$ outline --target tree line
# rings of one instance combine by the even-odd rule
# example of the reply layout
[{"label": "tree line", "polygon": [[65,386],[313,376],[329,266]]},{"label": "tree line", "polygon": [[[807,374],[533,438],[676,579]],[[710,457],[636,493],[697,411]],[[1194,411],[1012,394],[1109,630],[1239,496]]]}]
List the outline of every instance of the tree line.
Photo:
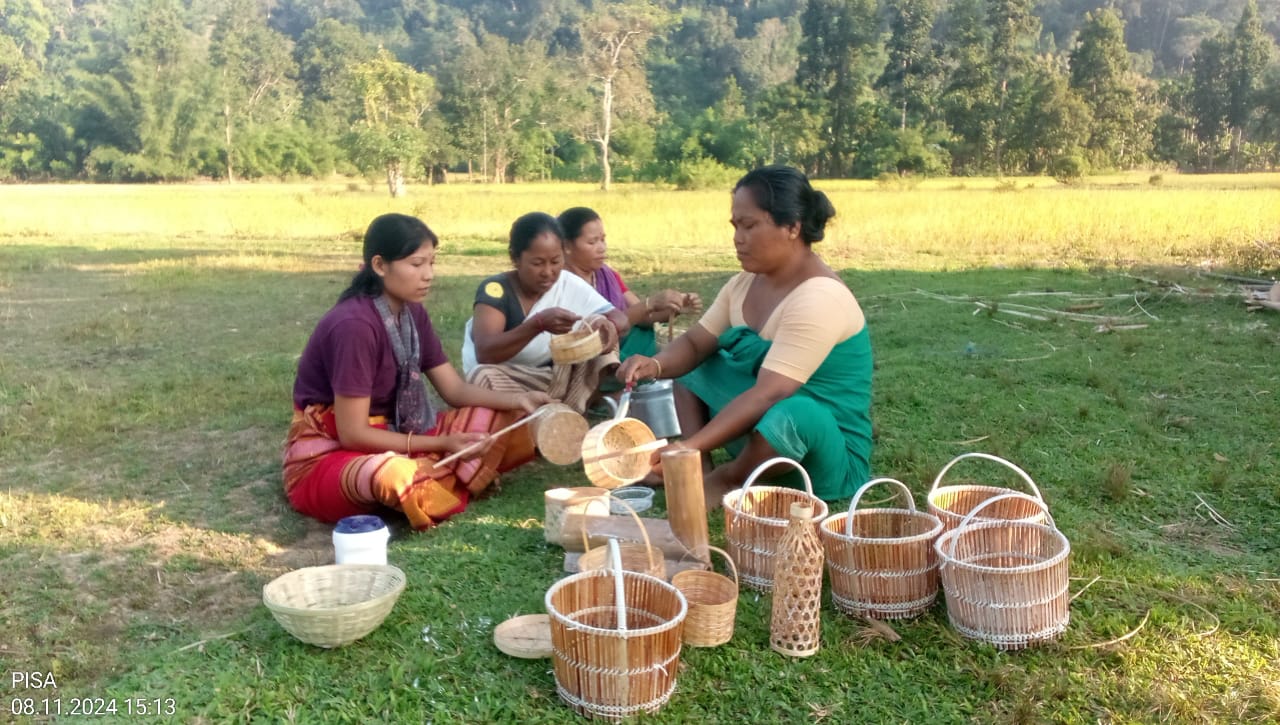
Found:
[{"label": "tree line", "polygon": [[208,178],[228,180],[360,174],[385,180],[392,195],[402,193],[406,179],[441,181],[459,170],[495,183],[535,179],[662,180],[689,187],[726,183],[742,169],[769,162],[790,163],[820,177],[1051,173],[1067,179],[1095,170],[1158,166],[1203,171],[1274,169],[1280,162],[1280,3],[1226,0],[557,0],[0,0],[0,179],[140,182]]}]

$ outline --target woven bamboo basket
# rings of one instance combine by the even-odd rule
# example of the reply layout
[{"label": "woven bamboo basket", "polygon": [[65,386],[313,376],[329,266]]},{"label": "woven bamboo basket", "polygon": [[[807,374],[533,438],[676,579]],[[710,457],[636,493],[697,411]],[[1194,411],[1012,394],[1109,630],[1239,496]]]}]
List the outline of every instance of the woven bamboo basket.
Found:
[{"label": "woven bamboo basket", "polygon": [[[553,671],[558,695],[579,714],[615,721],[641,712],[654,713],[668,701],[675,689],[681,648],[681,635],[688,608],[684,596],[673,586],[652,576],[628,571],[595,570],[572,575],[552,585],[545,596],[545,606],[551,618]],[[619,625],[625,617],[625,628]]]},{"label": "woven bamboo basket", "polygon": [[688,603],[688,613],[684,626],[682,638],[685,644],[698,647],[711,647],[727,643],[733,636],[739,591],[739,575],[733,559],[725,550],[712,546],[701,547],[721,554],[733,575],[732,579],[716,572],[691,569],[679,572],[672,577],[671,582],[685,597]]},{"label": "woven bamboo basket", "polygon": [[[624,570],[647,574],[664,581],[666,580],[665,557],[661,548],[652,545],[647,529],[634,509],[623,500],[605,496],[606,505],[612,508],[612,504],[619,504],[634,518],[643,538],[643,542],[618,542],[621,558],[621,565]],[[586,525],[581,530],[584,547],[584,551],[578,561],[579,572],[606,569],[609,565],[609,553],[607,545],[591,549],[587,536]]]},{"label": "woven bamboo basket", "polygon": [[538,452],[548,461],[557,465],[570,465],[581,458],[582,443],[590,426],[585,417],[569,406],[562,403],[551,403],[540,407],[531,423],[532,432]]},{"label": "woven bamboo basket", "polygon": [[[725,525],[726,549],[737,564],[742,584],[754,590],[772,591],[775,559],[778,542],[787,527],[791,503],[806,502],[814,507],[813,524],[815,528],[829,513],[828,505],[813,495],[812,483],[808,474],[798,462],[784,457],[775,457],[760,464],[748,477],[741,488],[727,493],[723,498]],[[806,491],[778,486],[750,486],[763,472],[778,464],[790,465],[800,471]]]},{"label": "woven bamboo basket", "polygon": [[[645,423],[637,419],[624,417],[606,420],[592,427],[583,439],[581,449],[582,458],[589,460],[616,451],[624,451],[657,440],[652,431]],[[593,485],[608,489],[614,489],[642,479],[651,471],[651,451],[642,451],[635,453],[584,463],[584,472]]]},{"label": "woven bamboo basket", "polygon": [[388,615],[405,587],[405,574],[397,566],[340,564],[295,569],[274,579],[263,587],[263,602],[285,630],[301,641],[325,648],[338,647],[358,640],[376,629]]},{"label": "woven bamboo basket", "polygon": [[604,342],[598,331],[589,325],[584,319],[577,322],[572,330],[567,333],[551,336],[549,343],[550,350],[553,363],[557,365],[570,365],[588,361],[600,354],[604,348]]},{"label": "woven bamboo basket", "polygon": [[[1069,541],[1057,528],[1042,501],[1015,492],[978,504],[956,529],[943,534],[935,543],[946,600],[948,617],[953,627],[963,636],[988,643],[1002,650],[1020,649],[1036,643],[1056,639],[1067,627],[1069,620]],[[1019,520],[981,520],[976,514],[986,506],[996,504],[1005,498],[1023,498],[1027,504],[1039,506],[1048,523]]]},{"label": "woven bamboo basket", "polygon": [[969,458],[976,458],[996,462],[1012,470],[1027,486],[1035,497],[1030,501],[1026,498],[1002,498],[1001,504],[987,510],[984,518],[990,520],[1019,520],[1042,523],[1044,519],[1044,504],[1042,495],[1035,483],[1025,471],[1014,464],[1000,457],[980,452],[972,452],[959,455],[946,464],[936,477],[927,495],[928,512],[937,516],[944,526],[944,532],[952,530],[976,507],[989,499],[1009,493],[1014,489],[978,484],[960,484],[940,486],[944,477],[956,463]]},{"label": "woven bamboo basket", "polygon": [[[821,522],[819,532],[822,539],[836,608],[849,615],[879,619],[902,619],[916,616],[927,610],[936,599],[938,587],[937,558],[933,544],[944,528],[937,517],[917,510],[909,489],[893,478],[877,478],[866,483],[856,492],[846,513],[833,514]],[[860,500],[869,489],[881,483],[889,483],[899,488],[908,508],[857,509]]]}]

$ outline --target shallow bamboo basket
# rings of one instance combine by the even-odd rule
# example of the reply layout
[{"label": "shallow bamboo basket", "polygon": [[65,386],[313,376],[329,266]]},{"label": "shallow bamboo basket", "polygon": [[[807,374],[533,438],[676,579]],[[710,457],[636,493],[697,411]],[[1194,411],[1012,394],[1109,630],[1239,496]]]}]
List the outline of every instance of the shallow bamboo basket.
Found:
[{"label": "shallow bamboo basket", "polygon": [[[742,584],[757,591],[772,591],[775,561],[779,541],[787,528],[791,504],[799,502],[813,506],[813,526],[817,529],[820,521],[829,514],[828,505],[812,493],[812,483],[808,474],[798,462],[784,457],[777,457],[761,463],[748,477],[741,488],[725,494],[722,501],[725,519],[726,548],[736,563]],[[758,486],[751,488],[752,484],[764,471],[777,464],[787,464],[800,471],[806,490],[802,491],[780,486]]]},{"label": "shallow bamboo basket", "polygon": [[944,532],[954,529],[968,514],[985,501],[1012,492],[1014,489],[980,484],[959,484],[940,486],[944,477],[955,464],[965,459],[976,458],[996,462],[1012,470],[1027,485],[1035,498],[1002,498],[1002,504],[987,509],[983,518],[987,520],[1018,520],[1043,523],[1045,506],[1041,492],[1031,478],[1023,469],[1000,457],[980,452],[972,452],[959,455],[946,464],[935,478],[926,498],[928,511],[939,518],[944,526]]},{"label": "shallow bamboo basket", "polygon": [[263,587],[263,602],[283,628],[303,642],[325,648],[338,647],[361,639],[379,626],[391,611],[406,585],[405,573],[397,567],[386,565],[334,565],[300,568],[284,574]]},{"label": "shallow bamboo basket", "polygon": [[544,493],[544,539],[549,543],[561,545],[566,534],[563,530],[566,517],[572,513],[588,516],[607,516],[611,513],[609,503],[604,497],[609,491],[598,487],[551,488]]},{"label": "shallow bamboo basket", "polygon": [[[634,518],[643,538],[643,542],[617,542],[620,550],[621,564],[624,570],[647,574],[664,581],[666,580],[665,557],[661,548],[652,545],[647,529],[634,509],[624,500],[613,498],[606,493],[604,499],[607,509],[617,502]],[[579,572],[606,569],[609,565],[608,546],[590,547],[585,524],[581,531],[584,549],[578,561]]]},{"label": "shallow bamboo basket", "polygon": [[[876,478],[861,486],[851,501],[848,512],[831,515],[822,521],[819,531],[823,544],[831,583],[833,604],[842,612],[854,616],[881,619],[902,619],[916,616],[927,610],[936,600],[938,588],[937,557],[933,544],[944,529],[938,517],[917,510],[909,489],[899,481],[889,478]],[[866,490],[883,483],[890,483],[900,489],[908,508],[856,509]]]},{"label": "shallow bamboo basket", "polygon": [[[571,575],[552,585],[544,599],[551,622],[553,668],[557,694],[579,714],[615,721],[641,712],[654,713],[667,702],[676,688],[683,625],[687,614],[687,601],[675,587],[655,577],[628,571],[597,570]],[[617,590],[621,589],[628,629],[619,629]],[[614,579],[621,576],[621,587]]]},{"label": "shallow bamboo basket", "polygon": [[685,644],[698,647],[711,647],[727,643],[733,636],[739,591],[739,574],[731,556],[725,550],[712,546],[697,547],[717,552],[726,560],[733,575],[732,579],[716,572],[691,569],[679,572],[672,577],[671,582],[685,597],[688,603],[688,613],[684,626],[682,637]]},{"label": "shallow bamboo basket", "polygon": [[[616,451],[621,451],[655,441],[656,437],[645,423],[637,419],[624,417],[607,420],[592,427],[582,440],[581,455],[585,460]],[[651,471],[651,451],[643,451],[636,453],[583,464],[584,472],[593,485],[608,489],[613,489],[641,480]]]},{"label": "shallow bamboo basket", "polygon": [[559,365],[570,365],[585,362],[592,359],[601,353],[603,349],[603,342],[598,331],[591,327],[585,326],[577,327],[567,333],[552,336],[549,343],[553,363]]},{"label": "shallow bamboo basket", "polygon": [[569,406],[562,403],[550,403],[539,408],[535,418],[530,424],[537,449],[546,460],[557,465],[570,465],[581,458],[582,442],[590,427],[586,418]]},{"label": "shallow bamboo basket", "polygon": [[[955,629],[965,637],[989,643],[1001,650],[1020,649],[1036,643],[1056,639],[1069,624],[1069,541],[1057,528],[1042,501],[1014,492],[978,505],[955,530],[944,533],[934,544],[940,563],[940,575],[946,598],[948,618]],[[1005,497],[1019,497],[1040,508],[1048,523],[982,519],[975,515],[986,506],[998,503]]]}]

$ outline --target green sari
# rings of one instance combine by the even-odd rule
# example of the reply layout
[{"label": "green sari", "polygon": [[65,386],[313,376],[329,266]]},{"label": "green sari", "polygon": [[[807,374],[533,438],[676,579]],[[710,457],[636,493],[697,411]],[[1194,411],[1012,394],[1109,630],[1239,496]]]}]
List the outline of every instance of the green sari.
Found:
[{"label": "green sari", "polygon": [[[754,427],[778,454],[799,461],[810,475],[816,495],[826,501],[852,496],[856,489],[868,479],[872,437],[870,412],[872,372],[872,351],[866,326],[857,334],[834,346],[820,366],[793,395],[771,407]],[[772,344],[746,325],[728,329],[718,338],[719,350],[679,381],[707,405],[714,416],[733,400],[755,384],[759,370]],[[740,454],[747,442],[744,436],[725,446],[733,456]],[[783,484],[798,488],[804,484],[794,471],[781,479]]]},{"label": "green sari", "polygon": [[634,355],[654,356],[658,351],[655,333],[653,327],[642,327],[633,325],[628,334],[622,341],[619,352],[620,359],[624,360]]}]

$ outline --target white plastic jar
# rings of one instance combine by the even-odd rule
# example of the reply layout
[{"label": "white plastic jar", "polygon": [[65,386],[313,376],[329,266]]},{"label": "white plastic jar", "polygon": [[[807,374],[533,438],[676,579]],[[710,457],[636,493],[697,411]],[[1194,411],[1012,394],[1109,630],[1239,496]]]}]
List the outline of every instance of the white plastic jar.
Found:
[{"label": "white plastic jar", "polygon": [[335,563],[340,564],[364,564],[387,565],[387,543],[391,534],[385,523],[380,517],[373,515],[358,515],[344,518],[337,523],[333,532],[333,542],[335,554]]}]

